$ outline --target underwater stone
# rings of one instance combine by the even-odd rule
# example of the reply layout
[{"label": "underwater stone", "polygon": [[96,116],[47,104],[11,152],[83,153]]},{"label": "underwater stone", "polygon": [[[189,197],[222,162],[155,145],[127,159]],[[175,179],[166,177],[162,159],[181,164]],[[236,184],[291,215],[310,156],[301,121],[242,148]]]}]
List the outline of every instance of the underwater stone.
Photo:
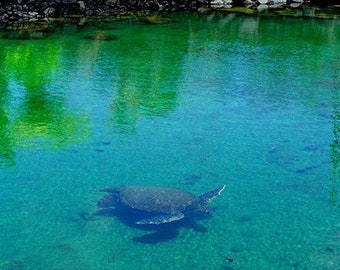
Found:
[{"label": "underwater stone", "polygon": [[96,40],[108,41],[117,39],[117,36],[104,33],[100,32],[98,33],[96,33],[90,34],[84,37],[85,39]]},{"label": "underwater stone", "polygon": [[241,252],[245,251],[247,246],[243,243],[236,243],[231,247],[231,251],[235,253]]},{"label": "underwater stone", "polygon": [[163,24],[170,23],[171,21],[171,19],[162,17],[158,15],[151,15],[153,16],[148,16],[140,18],[140,22],[147,24]]},{"label": "underwater stone", "polygon": [[0,265],[0,269],[3,270],[23,270],[25,269],[25,265],[22,261],[17,259],[13,259],[13,260],[6,262],[1,263]]}]

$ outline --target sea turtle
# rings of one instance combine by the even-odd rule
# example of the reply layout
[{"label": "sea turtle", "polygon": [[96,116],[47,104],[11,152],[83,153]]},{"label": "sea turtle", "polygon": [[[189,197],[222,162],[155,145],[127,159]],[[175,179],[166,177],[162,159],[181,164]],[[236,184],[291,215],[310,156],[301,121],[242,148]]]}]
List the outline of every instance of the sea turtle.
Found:
[{"label": "sea turtle", "polygon": [[127,186],[107,188],[102,189],[99,191],[108,192],[108,194],[98,201],[97,206],[100,208],[105,208],[119,206],[123,206],[133,210],[137,210],[145,213],[147,217],[137,221],[136,224],[155,224],[155,225],[177,221],[183,219],[187,213],[196,211],[210,213],[210,210],[206,204],[220,194],[225,189],[225,185],[220,187],[197,197],[190,193],[181,189],[169,187],[151,186]]}]

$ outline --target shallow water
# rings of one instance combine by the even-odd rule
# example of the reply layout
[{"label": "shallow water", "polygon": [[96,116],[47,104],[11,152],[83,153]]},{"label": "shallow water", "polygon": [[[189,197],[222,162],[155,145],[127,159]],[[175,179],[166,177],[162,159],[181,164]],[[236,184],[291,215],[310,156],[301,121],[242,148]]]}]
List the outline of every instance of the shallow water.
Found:
[{"label": "shallow water", "polygon": [[[0,40],[0,269],[222,269],[328,269],[339,269],[339,239],[340,235],[339,204],[339,153],[340,21],[290,18],[266,18],[217,13],[205,15],[174,15],[174,22],[166,25],[146,25],[136,22],[119,21],[104,30],[90,26],[82,28],[65,27],[41,40]],[[103,187],[133,184],[174,186],[198,195],[226,183],[227,189],[210,204],[216,211],[211,217],[176,223],[151,229],[124,223],[116,216],[99,216],[92,220],[85,218],[97,210],[96,203],[103,195],[98,190]],[[84,36],[99,31],[119,36],[116,41],[87,41]]]}]

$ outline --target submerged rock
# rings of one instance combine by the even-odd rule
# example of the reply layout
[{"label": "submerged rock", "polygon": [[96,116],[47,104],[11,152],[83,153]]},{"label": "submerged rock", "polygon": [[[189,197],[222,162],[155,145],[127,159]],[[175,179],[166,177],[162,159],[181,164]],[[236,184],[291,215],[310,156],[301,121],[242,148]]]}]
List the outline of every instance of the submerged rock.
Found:
[{"label": "submerged rock", "polygon": [[184,185],[192,185],[196,183],[201,180],[201,176],[197,174],[191,173],[187,173],[182,176],[184,177],[177,182]]},{"label": "submerged rock", "polygon": [[158,15],[151,15],[153,16],[148,16],[142,17],[138,20],[141,22],[147,24],[166,24],[171,22],[171,20],[170,18],[166,18]]},{"label": "submerged rock", "polygon": [[3,270],[23,270],[25,269],[25,265],[24,264],[21,260],[16,259],[12,259],[14,260],[4,262],[0,262],[0,269]]},{"label": "submerged rock", "polygon": [[98,40],[107,41],[116,40],[117,38],[117,36],[115,35],[108,34],[101,32],[96,33],[90,34],[84,37],[85,39],[94,40]]},{"label": "submerged rock", "polygon": [[45,39],[46,37],[46,33],[42,31],[31,30],[27,29],[20,29],[16,30],[8,30],[3,33],[2,38],[5,39],[16,39],[21,40],[40,39]]}]

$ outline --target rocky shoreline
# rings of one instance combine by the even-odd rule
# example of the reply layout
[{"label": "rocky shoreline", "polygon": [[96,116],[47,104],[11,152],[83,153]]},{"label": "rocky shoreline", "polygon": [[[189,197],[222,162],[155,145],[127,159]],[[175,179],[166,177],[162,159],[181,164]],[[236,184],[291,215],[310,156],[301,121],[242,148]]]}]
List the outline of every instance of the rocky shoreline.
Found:
[{"label": "rocky shoreline", "polygon": [[122,13],[128,11],[151,10],[156,11],[161,10],[184,9],[196,9],[201,6],[208,4],[205,0],[192,1],[182,0],[86,0],[10,0],[8,1],[0,1],[0,22],[16,21],[21,20],[38,20],[48,18],[55,18],[71,16],[102,16]]},{"label": "rocky shoreline", "polygon": [[[316,2],[320,0],[8,0],[6,1],[0,0],[0,23],[40,20],[50,18],[56,18],[74,16],[80,16],[84,17],[93,16],[103,16],[121,14],[126,12],[146,10],[153,11],[191,10],[197,10],[202,7],[216,8],[236,6],[256,6],[299,5],[308,2]],[[330,5],[333,0],[322,0],[321,3],[330,2]]]}]

